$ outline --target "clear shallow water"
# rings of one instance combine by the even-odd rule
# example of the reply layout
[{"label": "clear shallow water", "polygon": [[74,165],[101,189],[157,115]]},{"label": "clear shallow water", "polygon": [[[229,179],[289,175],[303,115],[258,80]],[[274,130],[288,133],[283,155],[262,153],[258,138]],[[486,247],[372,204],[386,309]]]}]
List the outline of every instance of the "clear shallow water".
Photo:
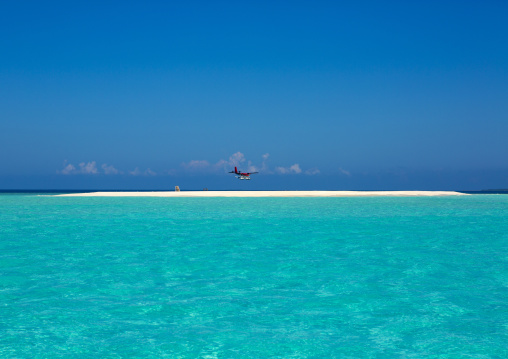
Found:
[{"label": "clear shallow water", "polygon": [[110,357],[115,358],[496,358],[508,358],[508,195],[478,195],[463,197],[417,198],[64,198],[27,195],[0,195],[0,358]]}]

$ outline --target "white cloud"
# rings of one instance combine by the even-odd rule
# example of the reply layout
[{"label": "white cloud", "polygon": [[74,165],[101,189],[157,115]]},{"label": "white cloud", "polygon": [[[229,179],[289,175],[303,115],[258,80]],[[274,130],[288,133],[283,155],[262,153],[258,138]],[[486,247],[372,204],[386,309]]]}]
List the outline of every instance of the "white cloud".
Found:
[{"label": "white cloud", "polygon": [[349,176],[351,176],[351,173],[348,171],[344,169],[339,167],[339,171],[344,175]]},{"label": "white cloud", "polygon": [[230,163],[227,161],[222,159],[217,162],[217,163],[213,165],[213,169],[215,170],[219,169],[223,168],[221,169],[227,170],[225,169],[231,167]]},{"label": "white cloud", "polygon": [[314,168],[312,169],[307,170],[306,169],[305,174],[310,175],[315,175],[320,174],[320,170],[316,168]]},{"label": "white cloud", "polygon": [[111,165],[103,164],[101,167],[106,175],[115,175],[121,173],[120,171],[115,168],[115,167]]},{"label": "white cloud", "polygon": [[247,172],[258,172],[258,168],[254,165],[253,165],[251,161],[248,161],[247,170]]},{"label": "white cloud", "polygon": [[[261,155],[262,161],[260,166],[245,158],[245,155],[241,152],[236,152],[230,156],[228,160],[222,159],[215,164],[211,164],[207,161],[203,160],[193,160],[187,163],[182,164],[185,170],[189,171],[193,170],[195,171],[222,172],[220,171],[229,172],[235,165],[240,170],[248,172],[261,172],[265,174],[272,173],[268,167],[267,162],[271,154],[267,153]],[[280,174],[299,174],[303,172],[298,163],[297,163],[287,167],[276,167],[275,171]],[[320,172],[316,169],[313,169],[306,172],[308,174],[316,174]]]},{"label": "white cloud", "polygon": [[83,174],[97,174],[98,172],[95,161],[94,161],[86,163],[84,162],[83,162],[79,164],[80,169],[79,172]]},{"label": "white cloud", "polygon": [[[240,152],[236,152],[230,156],[228,160],[220,159],[216,164],[211,164],[205,160],[192,160],[188,162],[182,163],[181,165],[186,172],[194,172],[198,171],[201,172],[214,173],[227,172],[231,170],[231,168],[236,166],[239,167],[246,162],[244,154]],[[256,170],[252,170],[256,168],[250,161],[247,164],[249,168],[244,170],[249,171],[258,171]]]},{"label": "white cloud", "polygon": [[163,174],[170,175],[170,176],[174,176],[179,174],[179,170],[177,169],[171,169],[163,171]]},{"label": "white cloud", "polygon": [[276,167],[276,171],[280,174],[300,174],[302,171],[299,165],[300,164],[293,164],[292,166],[288,167]]},{"label": "white cloud", "polygon": [[71,164],[69,164],[65,166],[63,170],[56,172],[58,173],[66,175],[73,174],[76,172],[76,168]]},{"label": "white cloud", "polygon": [[144,175],[149,176],[156,176],[157,174],[157,173],[153,171],[149,168],[147,168],[147,169],[144,173]]},{"label": "white cloud", "polygon": [[229,161],[232,165],[238,165],[244,162],[245,162],[245,158],[244,154],[240,152],[237,152],[230,156]]},{"label": "white cloud", "polygon": [[266,153],[262,155],[262,158],[261,171],[265,173],[271,173],[271,172],[268,167],[266,163],[270,155],[269,153]]},{"label": "white cloud", "polygon": [[96,163],[95,161],[87,162],[88,163],[83,162],[78,165],[79,168],[77,168],[72,164],[71,163],[67,164],[67,161],[64,161],[64,167],[61,171],[57,171],[57,173],[66,175],[83,174],[99,174]]},{"label": "white cloud", "polygon": [[182,165],[185,169],[190,170],[202,170],[210,166],[209,162],[205,160],[192,160],[186,163],[182,163]]},{"label": "white cloud", "polygon": [[[101,165],[100,170],[97,167],[96,161],[84,162],[79,163],[77,168],[72,164],[65,161],[63,170],[57,171],[58,174],[69,175],[76,175],[80,174],[89,175],[98,175],[102,174],[107,175],[114,175],[123,174],[123,172],[119,170],[112,165],[109,165],[105,163]],[[149,168],[142,172],[137,166],[134,170],[126,172],[130,175],[135,176],[145,175],[143,176],[155,176],[158,174]]]},{"label": "white cloud", "polygon": [[217,174],[230,172],[234,167],[238,167],[239,170],[247,172],[259,172],[265,174],[273,174],[274,172],[280,174],[300,174],[304,173],[308,175],[316,175],[320,173],[319,169],[315,168],[312,168],[304,172],[298,163],[285,167],[279,166],[273,171],[268,167],[267,162],[270,157],[269,153],[261,154],[261,164],[246,159],[245,155],[241,152],[238,151],[227,158],[229,159],[221,159],[215,163],[211,163],[206,160],[192,160],[181,164],[180,169],[172,169],[165,172],[175,175],[184,172],[190,173],[194,172],[205,173],[215,173]]},{"label": "white cloud", "polygon": [[129,171],[129,174],[133,176],[137,176],[142,174],[141,173],[138,167],[136,167],[133,171]]},{"label": "white cloud", "polygon": [[147,176],[155,176],[158,174],[152,170],[149,168],[148,168],[143,172],[137,167],[133,170],[128,172],[130,175],[135,176],[142,176],[140,175]]},{"label": "white cloud", "polygon": [[290,171],[298,174],[302,172],[301,168],[300,168],[299,164],[295,164],[290,167]]}]

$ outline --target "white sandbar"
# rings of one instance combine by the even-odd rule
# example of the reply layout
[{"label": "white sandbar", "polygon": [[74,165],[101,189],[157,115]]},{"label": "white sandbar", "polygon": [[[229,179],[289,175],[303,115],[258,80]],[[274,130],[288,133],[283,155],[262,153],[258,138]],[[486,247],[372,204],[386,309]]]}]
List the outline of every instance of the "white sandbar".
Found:
[{"label": "white sandbar", "polygon": [[379,196],[398,197],[431,196],[452,196],[467,195],[467,194],[451,191],[184,191],[180,192],[170,191],[155,191],[153,192],[100,192],[82,193],[62,194],[56,196],[77,197],[366,197]]}]

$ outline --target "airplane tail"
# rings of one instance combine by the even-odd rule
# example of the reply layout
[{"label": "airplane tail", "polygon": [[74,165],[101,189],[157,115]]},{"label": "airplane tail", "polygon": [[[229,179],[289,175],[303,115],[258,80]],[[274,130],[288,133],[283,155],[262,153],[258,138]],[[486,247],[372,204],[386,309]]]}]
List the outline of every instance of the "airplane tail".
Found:
[{"label": "airplane tail", "polygon": [[235,168],[235,172],[237,175],[238,171],[236,165]]}]

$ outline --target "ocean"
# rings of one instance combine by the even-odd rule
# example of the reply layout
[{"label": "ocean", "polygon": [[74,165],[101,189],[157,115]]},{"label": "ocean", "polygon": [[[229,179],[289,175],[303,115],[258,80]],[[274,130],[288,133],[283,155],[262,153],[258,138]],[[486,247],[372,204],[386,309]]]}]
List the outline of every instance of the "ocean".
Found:
[{"label": "ocean", "polygon": [[0,358],[508,358],[508,195],[479,195],[446,197],[290,198],[110,198],[41,196],[34,194],[0,194]]}]

